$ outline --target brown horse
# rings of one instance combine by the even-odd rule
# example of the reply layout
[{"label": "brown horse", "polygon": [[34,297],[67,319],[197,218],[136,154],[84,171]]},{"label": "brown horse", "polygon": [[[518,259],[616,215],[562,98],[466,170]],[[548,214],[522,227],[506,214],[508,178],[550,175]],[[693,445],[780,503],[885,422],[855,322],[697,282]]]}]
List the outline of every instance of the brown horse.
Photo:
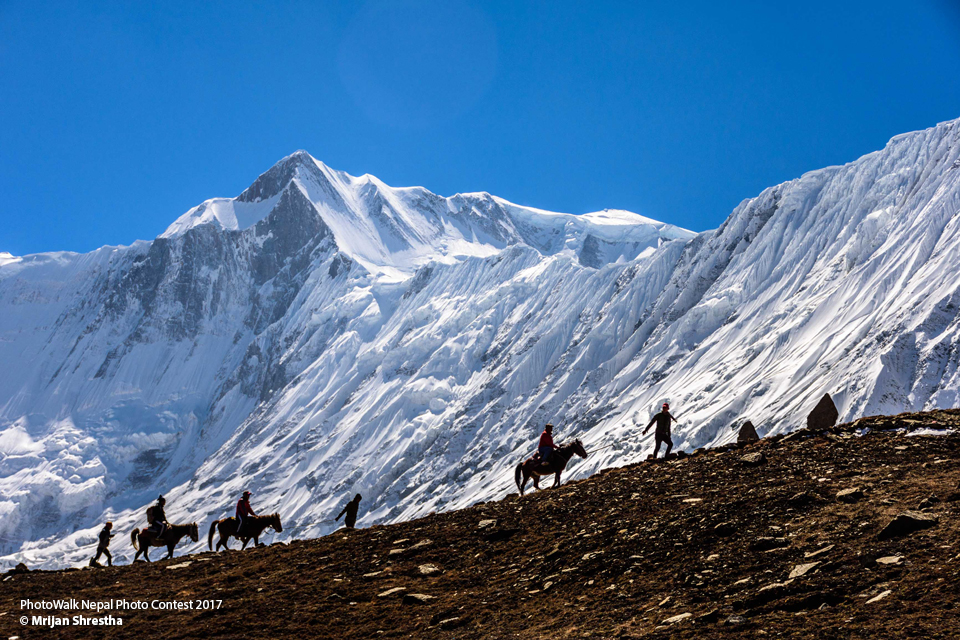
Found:
[{"label": "brown horse", "polygon": [[162,536],[157,537],[152,529],[141,530],[136,527],[131,533],[131,541],[137,552],[133,560],[135,562],[142,553],[147,562],[151,561],[148,555],[149,546],[161,547],[166,546],[168,550],[167,560],[173,557],[174,548],[184,536],[188,536],[195,542],[199,541],[198,527],[196,523],[178,525],[168,524]]},{"label": "brown horse", "polygon": [[554,450],[549,463],[542,463],[537,456],[532,457],[524,462],[517,465],[515,472],[515,478],[520,494],[524,495],[524,488],[529,478],[533,477],[533,486],[539,490],[539,478],[546,475],[555,474],[555,481],[553,486],[556,487],[560,485],[561,474],[574,454],[584,458],[588,455],[580,440],[576,439],[570,443],[562,444]]},{"label": "brown horse", "polygon": [[253,516],[246,516],[246,525],[245,536],[237,536],[237,521],[235,517],[231,517],[214,521],[211,525],[208,536],[208,547],[213,550],[213,538],[215,529],[219,532],[220,536],[216,546],[216,552],[220,549],[221,545],[227,550],[229,537],[236,537],[243,542],[241,549],[244,549],[252,537],[255,546],[260,544],[259,537],[267,527],[271,527],[278,533],[283,531],[279,513],[269,515]]}]

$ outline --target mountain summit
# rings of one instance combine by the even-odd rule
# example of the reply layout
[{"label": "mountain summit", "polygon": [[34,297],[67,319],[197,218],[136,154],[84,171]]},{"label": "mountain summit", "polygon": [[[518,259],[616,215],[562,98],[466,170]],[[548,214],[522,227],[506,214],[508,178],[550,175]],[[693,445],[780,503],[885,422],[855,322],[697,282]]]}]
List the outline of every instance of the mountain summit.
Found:
[{"label": "mountain summit", "polygon": [[532,450],[544,421],[555,423],[559,442],[576,435],[597,452],[569,469],[572,478],[644,458],[652,445],[635,427],[666,399],[682,418],[673,442],[686,450],[733,440],[732,424],[748,417],[763,435],[799,427],[815,401],[829,391],[844,421],[864,415],[957,406],[960,395],[960,122],[896,137],[885,148],[846,165],[814,171],[742,202],[719,229],[696,234],[625,212],[609,211],[577,216],[521,207],[485,193],[439,197],[422,188],[391,188],[372,176],[349,177],[298,151],[271,168],[237,198],[210,200],[189,211],[156,240],[84,254],[45,254],[0,260],[0,437],[0,546],[7,564],[58,566],[83,561],[104,516],[121,532],[143,524],[143,507],[163,491],[171,521],[205,521],[228,514],[242,489],[253,490],[255,509],[283,513],[284,538],[324,535],[347,494],[365,495],[361,526],[461,507],[512,492],[512,467]]},{"label": "mountain summit", "polygon": [[212,224],[225,230],[242,231],[260,223],[270,215],[284,196],[297,204],[300,216],[318,216],[332,232],[341,251],[374,272],[392,270],[408,275],[430,261],[452,262],[467,256],[487,257],[511,244],[526,244],[547,255],[571,250],[584,265],[595,267],[618,260],[633,261],[642,250],[658,247],[659,241],[694,237],[692,232],[624,211],[608,211],[579,215],[561,214],[519,206],[484,193],[440,197],[420,187],[392,188],[371,175],[356,177],[331,169],[301,150],[283,159],[262,175],[236,199],[210,199],[179,218],[161,237],[174,237],[199,225]]}]

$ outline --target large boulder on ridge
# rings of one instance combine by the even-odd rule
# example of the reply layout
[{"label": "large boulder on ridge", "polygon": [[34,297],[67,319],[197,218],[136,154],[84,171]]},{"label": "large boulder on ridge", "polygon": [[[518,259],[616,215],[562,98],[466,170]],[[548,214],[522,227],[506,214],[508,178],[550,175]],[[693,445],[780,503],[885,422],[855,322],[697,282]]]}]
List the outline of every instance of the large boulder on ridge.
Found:
[{"label": "large boulder on ridge", "polygon": [[839,417],[839,413],[829,393],[826,393],[813,410],[807,417],[807,429],[814,430],[822,430],[831,428],[836,424]]},{"label": "large boulder on ridge", "polygon": [[754,426],[751,421],[748,420],[743,423],[739,430],[737,442],[741,444],[759,441],[759,436]]}]

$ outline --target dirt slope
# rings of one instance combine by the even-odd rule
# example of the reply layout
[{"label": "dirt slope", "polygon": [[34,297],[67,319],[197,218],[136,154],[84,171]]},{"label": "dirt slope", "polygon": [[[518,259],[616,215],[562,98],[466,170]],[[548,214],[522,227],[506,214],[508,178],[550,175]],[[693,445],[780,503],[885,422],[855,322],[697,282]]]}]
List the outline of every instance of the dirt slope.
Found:
[{"label": "dirt slope", "polygon": [[[881,429],[960,426],[960,410],[864,419],[820,434],[805,432],[728,451],[713,450],[670,462],[645,463],[614,470],[552,490],[417,520],[240,552],[210,553],[108,569],[18,574],[0,583],[0,638],[330,638],[633,638],[638,637],[957,638],[960,628],[960,435],[910,436]],[[47,600],[68,597],[93,600],[223,600],[219,611],[112,611],[123,619],[122,627],[47,629],[19,624],[21,598]],[[901,537],[877,536],[894,517],[910,509],[937,524]],[[855,487],[862,490],[840,500],[836,494]],[[852,430],[868,426],[873,432],[860,438]]]}]

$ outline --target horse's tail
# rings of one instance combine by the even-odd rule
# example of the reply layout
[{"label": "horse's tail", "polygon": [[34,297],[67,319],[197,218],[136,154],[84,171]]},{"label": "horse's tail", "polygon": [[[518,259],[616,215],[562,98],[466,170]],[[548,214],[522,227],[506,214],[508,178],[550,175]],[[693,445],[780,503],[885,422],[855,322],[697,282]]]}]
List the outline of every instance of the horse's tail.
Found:
[{"label": "horse's tail", "polygon": [[131,541],[133,546],[135,550],[139,551],[138,540],[139,528],[134,528],[131,533]]},{"label": "horse's tail", "polygon": [[208,546],[211,551],[213,550],[213,543],[212,545],[215,530],[216,530],[217,525],[222,521],[218,520],[214,520],[211,524],[208,535]]},{"label": "horse's tail", "polygon": [[518,488],[518,491],[521,490],[521,480],[523,464],[522,462],[517,464],[515,471],[515,481]]}]

